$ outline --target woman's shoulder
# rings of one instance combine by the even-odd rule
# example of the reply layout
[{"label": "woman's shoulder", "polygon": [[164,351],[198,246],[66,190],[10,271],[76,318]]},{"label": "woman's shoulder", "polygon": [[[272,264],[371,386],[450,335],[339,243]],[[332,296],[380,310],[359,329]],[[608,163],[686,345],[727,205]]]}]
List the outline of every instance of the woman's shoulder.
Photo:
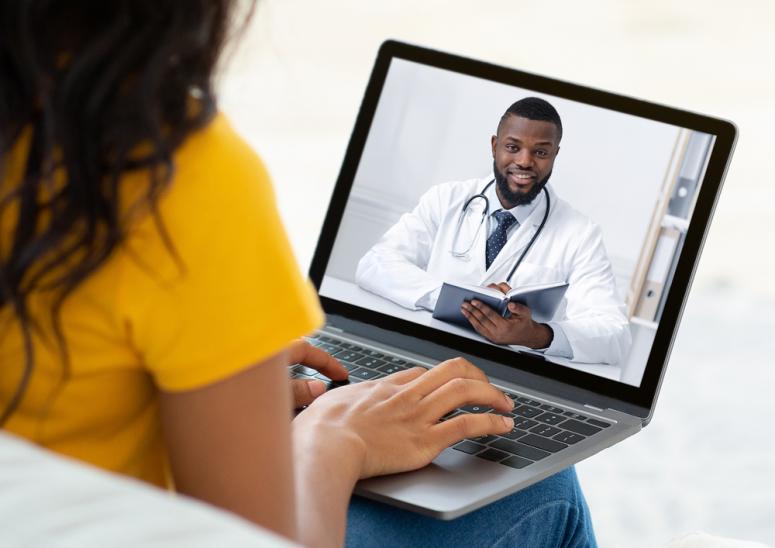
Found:
[{"label": "woman's shoulder", "polygon": [[[217,114],[207,125],[189,136],[173,155],[172,178],[158,201],[157,211],[173,242],[183,250],[188,246],[189,251],[198,253],[202,245],[212,245],[219,240],[224,241],[246,234],[270,235],[280,230],[275,197],[270,177],[260,157],[232,126],[225,115]],[[146,218],[144,224],[150,227],[152,219]]]},{"label": "woman's shoulder", "polygon": [[[136,252],[129,255],[136,256],[142,249],[142,255],[154,257],[156,269],[169,273],[174,277],[179,270],[176,256],[185,264],[196,264],[209,261],[212,255],[239,245],[246,237],[255,238],[285,239],[270,178],[260,158],[243,138],[237,133],[223,114],[217,114],[206,126],[190,135],[174,153],[171,177],[154,205],[154,212],[148,210],[146,201],[136,194],[127,201],[130,213],[127,219],[130,238],[124,245]],[[144,180],[131,181],[130,178],[148,176],[134,172],[125,182],[127,187],[144,188]],[[130,204],[140,205],[134,211]]]},{"label": "woman's shoulder", "polygon": [[265,167],[259,156],[233,127],[227,117],[222,113],[218,113],[201,129],[191,134],[178,149],[173,158],[174,170],[171,184],[174,193],[176,185],[182,193],[197,195],[201,193],[213,195],[213,199],[217,202],[235,195],[245,198],[245,194],[271,194],[271,186],[269,176]]},{"label": "woman's shoulder", "polygon": [[203,167],[219,160],[228,160],[232,162],[237,162],[244,167],[259,161],[257,156],[239,133],[235,130],[227,116],[219,111],[200,129],[191,133],[175,153],[176,162],[189,162],[197,164]]}]

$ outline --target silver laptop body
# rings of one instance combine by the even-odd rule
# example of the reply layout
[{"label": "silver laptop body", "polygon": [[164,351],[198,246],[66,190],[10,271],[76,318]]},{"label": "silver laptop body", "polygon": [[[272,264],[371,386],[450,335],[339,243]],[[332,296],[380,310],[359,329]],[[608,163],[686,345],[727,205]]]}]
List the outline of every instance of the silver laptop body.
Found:
[{"label": "silver laptop body", "polygon": [[[440,519],[453,519],[531,485],[634,434],[649,423],[694,271],[736,140],[736,128],[729,122],[389,40],[381,47],[361,107],[310,270],[327,315],[327,325],[320,333],[362,353],[385,354],[385,359],[431,367],[448,358],[463,356],[481,368],[495,385],[534,408],[562,410],[553,425],[595,432],[519,469],[450,447],[422,470],[360,481],[356,494]],[[579,363],[526,349],[493,345],[473,332],[415,315],[416,311],[399,312],[395,305],[357,287],[352,274],[356,260],[416,199],[397,189],[394,200],[376,192],[389,192],[393,184],[410,188],[442,182],[448,172],[467,169],[454,149],[448,157],[432,158],[434,148],[423,151],[421,134],[444,122],[443,134],[460,132],[460,151],[475,145],[464,142],[483,125],[480,140],[490,137],[509,97],[516,99],[529,95],[545,97],[567,115],[563,148],[584,148],[589,140],[606,139],[609,131],[620,131],[618,139],[629,138],[640,153],[624,147],[616,155],[626,169],[647,148],[656,165],[641,169],[634,165],[632,178],[621,174],[593,182],[618,193],[623,179],[634,181],[620,202],[622,211],[632,207],[632,214],[622,215],[613,203],[608,210],[596,210],[592,199],[586,209],[598,215],[633,337],[628,356],[618,364]],[[560,194],[576,191],[568,181],[584,171],[572,155],[583,156],[583,150],[564,157],[563,172],[551,175]],[[627,196],[642,192],[657,199],[637,201]],[[471,154],[487,162],[487,147]],[[617,236],[632,233],[632,242],[617,242]],[[415,138],[416,148],[401,142]],[[419,183],[407,182],[416,171]],[[498,447],[518,447],[501,442]],[[470,111],[481,107],[481,116]],[[418,148],[419,159],[410,155]]]}]

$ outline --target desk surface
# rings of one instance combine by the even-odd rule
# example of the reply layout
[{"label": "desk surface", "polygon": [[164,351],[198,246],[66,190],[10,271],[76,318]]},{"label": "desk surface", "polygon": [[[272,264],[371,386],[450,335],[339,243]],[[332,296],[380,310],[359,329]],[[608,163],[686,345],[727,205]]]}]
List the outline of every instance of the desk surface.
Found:
[{"label": "desk surface", "polygon": [[[431,312],[424,310],[410,310],[402,307],[384,298],[364,290],[352,282],[329,276],[325,276],[322,282],[320,292],[323,296],[403,319],[477,341],[492,344],[474,331],[465,329],[433,318]],[[622,370],[620,366],[574,362],[565,358],[553,356],[544,356],[553,363],[568,367],[617,381],[621,379]],[[535,352],[529,348],[515,347],[525,351]]]}]

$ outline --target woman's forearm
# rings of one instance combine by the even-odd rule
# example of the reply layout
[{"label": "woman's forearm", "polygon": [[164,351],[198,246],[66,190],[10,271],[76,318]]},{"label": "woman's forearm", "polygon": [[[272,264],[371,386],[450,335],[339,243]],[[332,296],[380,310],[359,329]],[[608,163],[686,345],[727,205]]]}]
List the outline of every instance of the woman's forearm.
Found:
[{"label": "woman's forearm", "polygon": [[284,409],[291,409],[286,356],[282,353],[228,378],[201,388],[183,392],[159,392],[160,410],[165,442],[176,487],[180,492],[235,513],[290,539],[299,538],[296,528],[293,454],[291,444],[291,427]]},{"label": "woman's forearm", "polygon": [[359,475],[363,451],[357,440],[326,424],[313,425],[298,420],[293,423],[293,449],[295,468],[297,530],[299,539],[306,547],[343,547],[345,535],[347,510],[351,494]]}]

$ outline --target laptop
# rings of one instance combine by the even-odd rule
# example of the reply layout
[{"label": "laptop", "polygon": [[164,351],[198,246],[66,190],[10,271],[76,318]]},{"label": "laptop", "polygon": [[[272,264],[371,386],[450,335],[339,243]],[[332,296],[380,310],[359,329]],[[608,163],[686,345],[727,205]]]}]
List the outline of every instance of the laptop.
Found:
[{"label": "laptop", "polygon": [[[310,270],[328,319],[325,327],[309,340],[337,357],[350,370],[350,382],[369,382],[414,365],[431,368],[443,360],[462,355],[482,369],[494,385],[514,399],[515,430],[504,435],[465,440],[445,450],[428,466],[420,470],[359,481],[355,494],[444,520],[456,518],[528,486],[639,432],[651,420],[682,311],[736,140],[736,127],[728,121],[390,40],[379,50],[324,222]],[[468,189],[473,197],[495,172],[491,141],[501,116],[511,104],[525,97],[543,98],[559,112],[563,128],[561,147],[548,182],[553,205],[586,220],[604,260],[596,275],[604,280],[611,317],[599,322],[617,321],[616,335],[594,337],[594,328],[575,329],[588,309],[594,317],[600,290],[580,283],[592,274],[569,264],[568,256],[582,265],[585,249],[558,250],[558,264],[539,264],[550,246],[558,246],[551,217],[518,268],[514,281],[539,283],[568,282],[567,292],[552,324],[557,342],[544,349],[492,341],[472,327],[433,318],[432,304],[401,301],[401,277],[358,275],[363,258],[396,237],[395,227],[415,223],[429,197],[446,189]],[[485,260],[483,254],[458,263],[437,249],[437,259],[411,257],[414,250],[401,258],[457,284],[460,272]],[[452,411],[440,420],[449,420],[461,413],[494,412],[475,403]],[[316,371],[297,365],[292,374],[302,379],[318,375]],[[478,210],[468,213],[457,205],[449,216],[478,219]],[[414,249],[423,242],[411,241],[399,249]],[[535,231],[534,225],[526,220],[519,229]],[[427,261],[444,261],[442,270]]]}]

